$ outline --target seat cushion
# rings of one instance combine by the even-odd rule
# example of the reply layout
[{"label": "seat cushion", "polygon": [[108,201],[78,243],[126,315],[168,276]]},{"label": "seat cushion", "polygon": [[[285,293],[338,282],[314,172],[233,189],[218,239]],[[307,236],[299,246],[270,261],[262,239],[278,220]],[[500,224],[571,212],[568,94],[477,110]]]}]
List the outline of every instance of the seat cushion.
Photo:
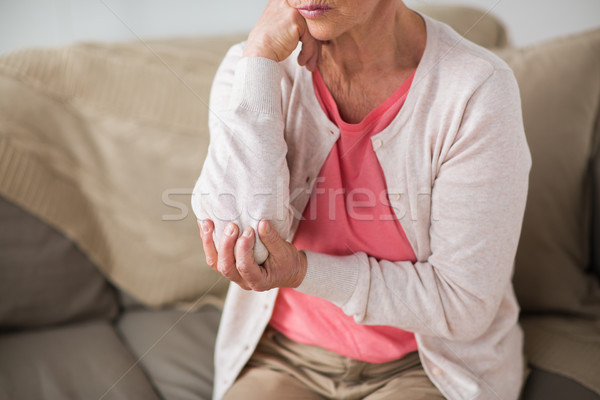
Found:
[{"label": "seat cushion", "polygon": [[47,400],[84,399],[136,399],[155,400],[159,399],[145,375],[136,365],[136,361],[121,342],[114,329],[106,321],[94,321],[49,329],[32,330],[27,332],[0,335],[0,399],[43,399]]},{"label": "seat cushion", "polygon": [[150,378],[161,397],[166,400],[194,400],[211,398],[213,377],[213,352],[220,315],[220,311],[215,307],[208,305],[196,311],[186,312],[174,310],[163,310],[153,311],[145,309],[129,309],[122,315],[117,323],[117,328],[126,344],[136,357],[140,359],[140,366]]},{"label": "seat cushion", "polygon": [[600,395],[600,381],[598,377],[598,368],[600,357],[600,319],[586,319],[575,316],[563,316],[548,314],[529,314],[521,315],[520,322],[524,332],[524,347],[526,358],[531,366],[569,378]]},{"label": "seat cushion", "polygon": [[0,219],[2,226],[0,230],[0,331],[39,327],[68,322],[97,318],[110,319],[117,315],[118,308],[117,298],[114,291],[92,262],[81,252],[73,242],[54,229],[0,196]]},{"label": "seat cushion", "polygon": [[589,400],[600,400],[600,395],[599,395],[570,379],[550,372],[538,369],[533,369],[527,379],[522,392],[520,400],[562,400],[566,399]]}]

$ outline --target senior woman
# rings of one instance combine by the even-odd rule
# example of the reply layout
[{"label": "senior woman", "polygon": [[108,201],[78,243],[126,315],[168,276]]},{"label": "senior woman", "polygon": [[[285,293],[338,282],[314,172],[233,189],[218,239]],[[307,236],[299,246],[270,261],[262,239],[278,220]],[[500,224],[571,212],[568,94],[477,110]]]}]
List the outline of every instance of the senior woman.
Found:
[{"label": "senior woman", "polygon": [[510,68],[491,53],[467,41],[445,25],[409,10],[400,0],[271,0],[245,43],[232,47],[215,76],[210,103],[211,145],[192,199],[208,264],[232,282],[224,308],[216,346],[214,399],[342,398],[347,399],[517,399],[522,382],[522,333],[517,323],[518,307],[510,280],[525,205],[530,157],[523,130],[518,89]]}]

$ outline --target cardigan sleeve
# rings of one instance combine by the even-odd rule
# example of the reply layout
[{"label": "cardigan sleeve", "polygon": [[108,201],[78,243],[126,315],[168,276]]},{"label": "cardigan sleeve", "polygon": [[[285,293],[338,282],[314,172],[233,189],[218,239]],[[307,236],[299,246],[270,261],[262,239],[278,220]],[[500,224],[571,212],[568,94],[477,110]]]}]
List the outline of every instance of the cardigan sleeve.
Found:
[{"label": "cardigan sleeve", "polygon": [[[214,238],[217,244],[228,221],[235,222],[243,230],[247,225],[256,229],[260,219],[268,219],[283,237],[287,237],[292,222],[292,214],[289,208],[289,172],[286,160],[287,146],[283,136],[284,126],[282,109],[281,74],[280,67],[277,62],[261,57],[242,57],[243,44],[237,44],[230,49],[219,68],[212,85],[209,107],[210,142],[206,159],[192,194],[192,207],[198,219],[212,219],[215,225]],[[268,252],[258,237],[254,249],[256,262],[260,264],[266,260]]]},{"label": "cardigan sleeve", "polygon": [[436,215],[435,220],[427,221],[430,255],[416,263],[378,260],[362,252],[340,257],[306,251],[308,266],[307,276],[297,290],[326,299],[339,306],[358,323],[372,325],[389,325],[417,333],[455,340],[470,340],[482,335],[495,318],[503,296],[511,282],[511,277],[525,206],[531,160],[524,133],[518,87],[511,71],[506,68],[493,71],[471,96],[459,118],[460,125],[435,175],[430,198],[431,215]]}]

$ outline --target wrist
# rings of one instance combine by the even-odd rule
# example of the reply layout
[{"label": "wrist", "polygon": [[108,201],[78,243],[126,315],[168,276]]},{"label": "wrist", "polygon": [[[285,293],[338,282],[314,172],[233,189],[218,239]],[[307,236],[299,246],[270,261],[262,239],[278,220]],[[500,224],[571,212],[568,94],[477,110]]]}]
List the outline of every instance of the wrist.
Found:
[{"label": "wrist", "polygon": [[302,283],[306,275],[307,271],[307,258],[305,253],[303,250],[299,250],[298,253],[298,261],[299,267],[298,278],[293,287],[296,288]]},{"label": "wrist", "polygon": [[276,61],[278,61],[275,54],[266,47],[257,45],[253,43],[249,43],[247,42],[243,49],[242,57],[261,57],[270,59]]}]

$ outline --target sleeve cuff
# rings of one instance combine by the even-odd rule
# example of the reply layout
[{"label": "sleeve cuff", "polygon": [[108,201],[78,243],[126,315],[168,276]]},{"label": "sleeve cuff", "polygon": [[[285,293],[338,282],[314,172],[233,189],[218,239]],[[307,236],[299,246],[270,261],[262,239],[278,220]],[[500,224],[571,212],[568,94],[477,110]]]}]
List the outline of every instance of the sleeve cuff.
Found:
[{"label": "sleeve cuff", "polygon": [[296,289],[297,291],[325,299],[341,307],[350,299],[355,289],[357,282],[359,273],[358,269],[360,264],[357,259],[357,255],[343,256],[333,256],[304,250],[307,260],[307,270],[306,275],[303,281]]},{"label": "sleeve cuff", "polygon": [[242,57],[236,66],[231,99],[231,106],[235,107],[239,106],[251,111],[266,114],[274,114],[281,113],[281,72],[279,64],[276,61],[261,57]]}]

